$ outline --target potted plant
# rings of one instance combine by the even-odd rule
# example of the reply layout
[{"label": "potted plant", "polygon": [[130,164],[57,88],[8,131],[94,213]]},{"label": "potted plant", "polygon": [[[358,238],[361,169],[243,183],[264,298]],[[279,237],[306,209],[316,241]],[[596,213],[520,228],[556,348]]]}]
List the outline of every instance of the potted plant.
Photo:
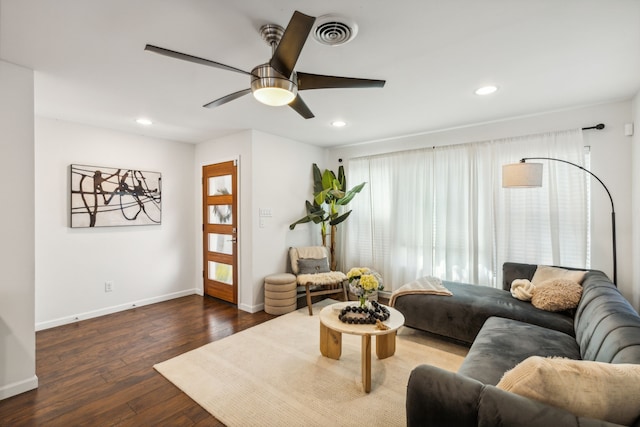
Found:
[{"label": "potted plant", "polygon": [[350,202],[356,194],[360,192],[366,183],[364,182],[356,186],[349,190],[346,190],[346,179],[343,166],[339,167],[337,177],[333,171],[326,169],[322,173],[315,162],[313,166],[314,188],[314,194],[313,203],[306,201],[306,205],[307,215],[288,226],[292,230],[299,224],[310,222],[321,225],[322,244],[326,247],[327,223],[331,228],[331,240],[330,244],[331,270],[336,270],[337,262],[335,255],[335,242],[337,231],[337,225],[346,220],[352,211],[350,210],[344,213],[340,213],[340,206],[344,206]]}]

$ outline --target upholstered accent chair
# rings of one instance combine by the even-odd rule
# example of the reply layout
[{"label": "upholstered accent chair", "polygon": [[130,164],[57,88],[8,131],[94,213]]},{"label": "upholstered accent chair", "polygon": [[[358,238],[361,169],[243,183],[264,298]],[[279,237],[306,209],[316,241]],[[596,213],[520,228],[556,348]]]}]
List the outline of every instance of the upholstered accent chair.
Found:
[{"label": "upholstered accent chair", "polygon": [[347,277],[343,272],[337,271],[331,271],[329,267],[329,260],[327,248],[323,246],[309,246],[307,247],[291,247],[289,250],[289,255],[292,273],[296,276],[297,284],[305,287],[306,297],[309,315],[313,315],[311,297],[321,295],[343,294],[344,301],[348,300],[347,293]]}]

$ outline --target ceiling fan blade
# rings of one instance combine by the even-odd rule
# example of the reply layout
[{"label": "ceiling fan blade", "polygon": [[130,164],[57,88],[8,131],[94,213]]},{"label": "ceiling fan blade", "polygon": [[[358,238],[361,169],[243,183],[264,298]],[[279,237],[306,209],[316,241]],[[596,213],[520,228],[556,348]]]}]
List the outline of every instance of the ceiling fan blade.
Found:
[{"label": "ceiling fan blade", "polygon": [[299,95],[288,105],[293,109],[299,114],[306,119],[310,119],[314,117],[314,115],[308,107],[304,102]]},{"label": "ceiling fan blade", "polygon": [[207,104],[203,105],[203,107],[210,108],[214,108],[234,100],[243,96],[247,94],[251,93],[251,89],[245,89],[225,96],[211,102]]},{"label": "ceiling fan blade", "polygon": [[270,66],[288,78],[291,76],[298,58],[316,18],[295,11],[278,45],[270,62]]},{"label": "ceiling fan blade", "polygon": [[194,56],[167,49],[152,45],[147,44],[144,50],[156,53],[166,56],[195,63],[225,70],[230,71],[236,72],[248,75],[252,75],[251,73],[240,69],[223,64],[217,62]]},{"label": "ceiling fan blade", "polygon": [[332,76],[309,74],[310,73],[297,72],[298,86],[298,90],[320,89],[337,88],[365,88],[384,87],[386,80],[376,80],[355,78]]}]

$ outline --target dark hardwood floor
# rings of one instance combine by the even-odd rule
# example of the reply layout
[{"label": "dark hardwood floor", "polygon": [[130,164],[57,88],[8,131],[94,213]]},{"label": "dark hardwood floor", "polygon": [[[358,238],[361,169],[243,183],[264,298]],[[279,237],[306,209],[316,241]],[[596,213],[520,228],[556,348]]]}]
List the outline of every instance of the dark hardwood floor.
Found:
[{"label": "dark hardwood floor", "polygon": [[239,311],[235,306],[207,297],[194,295],[38,332],[36,336],[36,373],[39,379],[38,389],[0,401],[0,426],[222,426],[218,421],[152,368],[155,364],[275,317],[262,311],[254,314]]}]

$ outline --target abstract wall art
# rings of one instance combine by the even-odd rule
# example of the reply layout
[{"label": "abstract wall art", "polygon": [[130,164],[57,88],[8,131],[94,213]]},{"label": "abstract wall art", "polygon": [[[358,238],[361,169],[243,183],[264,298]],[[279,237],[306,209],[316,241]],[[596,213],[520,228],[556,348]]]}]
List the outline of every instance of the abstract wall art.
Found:
[{"label": "abstract wall art", "polygon": [[161,173],[122,168],[101,167],[71,164],[70,169],[70,197],[71,207],[70,224],[71,228],[90,227],[98,227],[161,224],[161,208],[162,180]]}]

